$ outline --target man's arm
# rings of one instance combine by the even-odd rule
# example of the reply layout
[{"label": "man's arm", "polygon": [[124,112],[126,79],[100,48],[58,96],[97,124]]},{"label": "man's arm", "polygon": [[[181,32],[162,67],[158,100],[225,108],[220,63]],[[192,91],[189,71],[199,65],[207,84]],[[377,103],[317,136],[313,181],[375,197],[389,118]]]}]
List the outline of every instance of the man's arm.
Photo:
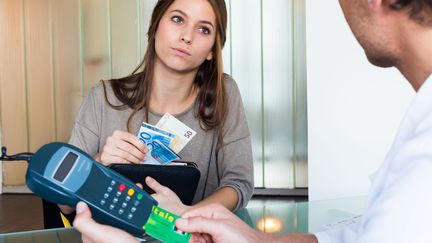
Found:
[{"label": "man's arm", "polygon": [[212,204],[202,207],[193,209],[185,213],[182,218],[176,220],[176,227],[182,231],[194,233],[193,234],[190,242],[207,242],[209,238],[211,242],[276,242],[310,243],[318,243],[317,239],[313,235],[299,234],[287,234],[282,236],[278,236],[262,233],[252,229],[244,222],[223,206],[216,204]]},{"label": "man's arm", "polygon": [[274,236],[268,235],[268,242],[273,242],[277,243],[281,242],[298,243],[318,243],[318,242],[317,238],[313,235],[309,234],[287,234],[279,236]]}]

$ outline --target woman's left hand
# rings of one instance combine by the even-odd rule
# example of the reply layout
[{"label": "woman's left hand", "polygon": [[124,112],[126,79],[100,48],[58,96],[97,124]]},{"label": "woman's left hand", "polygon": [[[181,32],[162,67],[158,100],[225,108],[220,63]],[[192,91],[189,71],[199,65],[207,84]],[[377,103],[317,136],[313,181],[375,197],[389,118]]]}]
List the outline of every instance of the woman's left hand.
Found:
[{"label": "woman's left hand", "polygon": [[181,215],[192,207],[188,206],[187,206],[183,204],[178,196],[171,190],[167,187],[164,186],[160,184],[154,179],[148,176],[144,179],[148,187],[149,187],[156,192],[155,193],[151,195],[158,203],[158,207],[159,207],[177,215]]}]

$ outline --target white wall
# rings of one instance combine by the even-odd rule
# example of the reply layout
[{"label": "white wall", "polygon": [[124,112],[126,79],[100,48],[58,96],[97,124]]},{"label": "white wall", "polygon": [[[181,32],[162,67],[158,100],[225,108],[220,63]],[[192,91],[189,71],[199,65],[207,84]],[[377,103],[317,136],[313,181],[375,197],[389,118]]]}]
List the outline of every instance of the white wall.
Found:
[{"label": "white wall", "polygon": [[317,200],[362,195],[366,195],[370,186],[369,175],[376,170],[384,158],[395,136],[399,124],[412,97],[414,92],[399,72],[395,69],[383,69],[375,67],[369,64],[361,48],[356,41],[347,25],[337,1],[306,0],[307,32],[307,63],[308,89],[309,193],[310,200]]}]

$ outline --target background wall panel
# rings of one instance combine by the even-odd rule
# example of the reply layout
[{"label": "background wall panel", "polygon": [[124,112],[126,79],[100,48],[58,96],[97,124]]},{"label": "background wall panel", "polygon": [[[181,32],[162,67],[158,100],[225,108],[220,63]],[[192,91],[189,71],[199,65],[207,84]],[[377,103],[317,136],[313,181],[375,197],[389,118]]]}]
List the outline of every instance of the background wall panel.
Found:
[{"label": "background wall panel", "polygon": [[83,60],[84,66],[83,73],[84,71],[84,92],[90,89],[95,84],[101,80],[109,79],[111,75],[110,37],[110,32],[109,27],[110,23],[109,14],[109,1],[103,0],[82,0],[82,29],[81,33],[82,37]]},{"label": "background wall panel", "polygon": [[63,141],[67,141],[69,138],[74,119],[81,102],[83,94],[83,78],[82,74],[83,65],[81,59],[81,37],[80,0],[52,0],[53,8],[53,38],[54,60],[54,75],[55,79],[54,84],[56,108],[56,117],[57,131],[56,140]]},{"label": "background wall panel", "polygon": [[153,9],[156,4],[158,0],[138,0],[140,13],[139,17],[140,19],[139,24],[140,22],[139,34],[140,32],[140,53],[139,58],[140,62],[143,59],[145,51],[147,48],[147,31],[149,27],[150,23],[151,16]]},{"label": "background wall panel", "polygon": [[[34,151],[38,149],[41,145],[54,140],[55,136],[55,116],[53,94],[53,86],[52,65],[46,65],[51,63],[52,59],[51,44],[51,8],[49,0],[33,0],[25,2],[24,10],[25,16],[26,58],[27,94],[28,98],[29,142],[29,150]],[[40,114],[43,110],[43,115]]]},{"label": "background wall panel", "polygon": [[138,13],[138,1],[110,0],[111,8],[110,7],[111,21],[111,44],[112,62],[112,77],[117,78],[123,77],[129,75],[138,64],[142,58],[140,55],[140,45],[138,27],[139,26],[138,21],[139,20]]},{"label": "background wall panel", "polygon": [[[25,42],[24,19],[24,1],[5,0],[0,2],[0,64],[0,78],[1,118],[3,145],[7,145],[9,153],[15,153],[28,150],[28,128],[27,107],[26,84],[25,61]],[[13,171],[16,173],[3,173],[3,179],[5,184],[10,185],[17,185],[25,183],[23,175],[26,168],[26,162],[3,162],[3,171]]]}]

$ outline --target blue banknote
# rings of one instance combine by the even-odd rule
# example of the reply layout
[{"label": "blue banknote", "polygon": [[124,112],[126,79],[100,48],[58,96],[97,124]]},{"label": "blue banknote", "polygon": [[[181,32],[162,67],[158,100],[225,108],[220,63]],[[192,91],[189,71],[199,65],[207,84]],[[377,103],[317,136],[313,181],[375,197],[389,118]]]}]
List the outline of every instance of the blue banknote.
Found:
[{"label": "blue banknote", "polygon": [[160,164],[164,165],[172,161],[181,158],[176,153],[172,151],[169,147],[175,136],[175,135],[171,133],[156,127],[150,124],[143,123],[138,134],[138,138],[147,146],[149,150],[147,158],[144,162],[148,164]]},{"label": "blue banknote", "polygon": [[157,140],[161,142],[167,146],[171,146],[170,145],[175,135],[169,132],[165,131],[150,124],[144,123],[142,123],[138,136],[139,139],[145,144],[148,146],[150,151],[152,148],[152,142],[153,140]]},{"label": "blue banknote", "polygon": [[147,158],[148,162],[153,162],[153,160],[157,161],[159,164],[164,165],[174,160],[177,160],[182,158],[178,155],[167,146],[157,140],[154,140],[152,146],[153,144],[153,148],[151,152],[151,156]]}]

